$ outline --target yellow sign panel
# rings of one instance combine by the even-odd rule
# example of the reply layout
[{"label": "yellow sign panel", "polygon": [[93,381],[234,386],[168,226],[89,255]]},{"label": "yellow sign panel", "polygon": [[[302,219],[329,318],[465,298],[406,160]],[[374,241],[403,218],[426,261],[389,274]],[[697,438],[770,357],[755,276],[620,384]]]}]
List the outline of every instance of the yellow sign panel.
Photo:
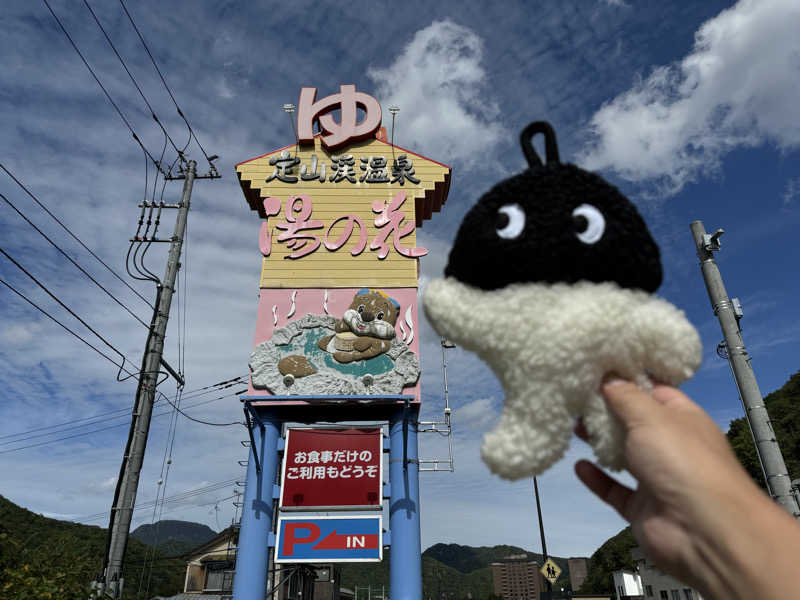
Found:
[{"label": "yellow sign panel", "polygon": [[318,136],[312,145],[282,149],[237,165],[237,174],[249,204],[263,219],[259,245],[264,256],[260,286],[264,288],[413,287],[417,286],[418,264],[416,258],[425,253],[417,244],[415,228],[442,206],[449,186],[450,168],[377,139],[361,141],[333,154],[324,149]]},{"label": "yellow sign panel", "polygon": [[562,570],[550,557],[541,568],[540,572],[551,584],[555,584]]}]

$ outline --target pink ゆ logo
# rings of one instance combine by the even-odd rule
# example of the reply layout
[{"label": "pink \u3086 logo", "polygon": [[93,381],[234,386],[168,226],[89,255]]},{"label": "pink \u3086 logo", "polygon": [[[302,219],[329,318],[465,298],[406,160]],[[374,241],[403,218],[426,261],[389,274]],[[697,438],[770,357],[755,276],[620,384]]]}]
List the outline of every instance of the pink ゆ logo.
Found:
[{"label": "pink \u3086 logo", "polygon": [[[375,98],[365,93],[356,91],[355,85],[340,85],[340,92],[315,101],[318,88],[310,87],[303,87],[300,94],[297,118],[298,136],[300,143],[313,143],[314,133],[314,123],[319,122],[323,135],[321,139],[324,146],[330,151],[335,150],[350,141],[357,141],[370,137],[380,126],[382,118],[381,106]],[[358,124],[358,106],[365,111],[364,119]],[[340,109],[340,122],[336,122],[331,112]]]}]

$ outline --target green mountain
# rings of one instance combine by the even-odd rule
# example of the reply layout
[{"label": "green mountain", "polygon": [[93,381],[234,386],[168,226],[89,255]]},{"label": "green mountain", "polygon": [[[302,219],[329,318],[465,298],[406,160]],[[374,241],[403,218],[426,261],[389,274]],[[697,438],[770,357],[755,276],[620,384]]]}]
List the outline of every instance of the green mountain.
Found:
[{"label": "green mountain", "polygon": [[[0,495],[0,597],[4,600],[85,600],[88,596],[89,584],[99,572],[106,544],[106,529],[47,518],[20,507]],[[129,539],[124,570],[125,576],[124,599],[135,599],[141,580],[142,591],[148,590],[146,597],[175,594],[183,589],[185,566],[184,561],[167,559],[164,555],[135,539]]]},{"label": "green mountain", "polygon": [[[773,428],[791,479],[800,478],[800,372],[797,372],[779,389],[767,395],[764,400]],[[740,461],[751,476],[762,488],[766,489],[760,464],[758,460],[749,426],[744,417],[731,421],[727,437]]]},{"label": "green mountain", "polygon": [[179,556],[205,543],[217,535],[211,528],[203,524],[178,520],[162,520],[152,524],[144,524],[136,528],[130,535],[148,545],[156,547],[166,556]]},{"label": "green mountain", "polygon": [[[456,544],[447,544],[439,543],[428,548],[422,555],[433,558],[447,566],[464,573],[470,573],[478,569],[490,567],[491,563],[512,555],[527,554],[542,565],[543,555],[525,550],[516,546],[501,545],[489,547],[473,547]],[[566,558],[550,556],[563,571],[557,583],[561,585],[562,579],[569,583],[569,573],[568,562]]]},{"label": "green mountain", "polygon": [[[20,507],[0,495],[0,599],[8,600],[84,600],[88,595],[88,584],[98,573],[106,542],[106,529],[47,518]],[[175,544],[194,547],[215,536],[214,532],[204,525],[181,521],[160,521],[156,538],[155,526],[142,526],[136,529],[129,540],[126,558],[124,600],[136,597],[141,580],[142,591],[147,590],[146,597],[173,595],[183,589],[186,562],[168,557],[177,554],[163,552],[164,548],[173,549]],[[474,547],[451,544],[436,544],[424,552],[422,559],[424,599],[457,599],[488,600],[494,596],[490,563],[510,555],[526,553],[524,549],[512,546]],[[388,595],[389,585],[389,551],[381,563],[354,563],[341,565],[341,585],[350,588],[372,585],[372,593],[378,593],[382,585]],[[552,557],[564,570],[556,587],[568,586],[567,559]],[[154,549],[141,541],[158,542],[160,550]],[[539,559],[539,554],[526,552]]]},{"label": "green mountain", "polygon": [[[454,544],[434,544],[422,554],[423,596],[425,600],[438,600],[446,593],[447,598],[481,600],[493,598],[493,586],[491,568],[491,563],[510,555],[527,553],[541,562],[541,555],[513,546],[473,547]],[[386,551],[382,563],[356,563],[340,565],[342,586],[350,588],[371,586],[373,594],[380,593],[382,585],[388,595],[389,587],[389,552]],[[554,588],[569,586],[569,572],[566,558],[551,557],[562,569],[562,573]]]},{"label": "green mountain", "polygon": [[428,548],[423,554],[437,560],[445,565],[464,573],[469,573],[475,570],[489,566],[493,562],[507,556],[527,553],[524,549],[518,547],[504,545],[489,547],[473,547],[456,544],[448,544],[438,543]]}]

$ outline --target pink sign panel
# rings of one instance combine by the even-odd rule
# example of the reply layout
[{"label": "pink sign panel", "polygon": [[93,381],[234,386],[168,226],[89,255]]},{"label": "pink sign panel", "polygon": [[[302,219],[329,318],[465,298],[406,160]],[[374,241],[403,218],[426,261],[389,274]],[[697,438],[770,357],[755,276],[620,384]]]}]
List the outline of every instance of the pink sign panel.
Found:
[{"label": "pink sign panel", "polygon": [[307,403],[303,398],[326,396],[413,396],[413,402],[419,402],[419,328],[417,288],[310,288],[288,289],[260,289],[254,350],[250,358],[251,377],[248,390],[248,396],[261,396],[260,402],[269,402],[269,396],[279,396],[277,403]]},{"label": "pink sign panel", "polygon": [[380,509],[382,505],[382,433],[379,428],[317,429],[290,428],[287,432],[283,463],[280,508],[284,510],[303,510],[371,508]]}]

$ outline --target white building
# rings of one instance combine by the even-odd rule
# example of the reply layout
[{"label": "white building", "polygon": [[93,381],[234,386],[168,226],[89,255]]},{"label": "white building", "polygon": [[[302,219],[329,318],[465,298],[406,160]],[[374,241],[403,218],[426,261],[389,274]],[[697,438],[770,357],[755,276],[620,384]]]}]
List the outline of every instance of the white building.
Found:
[{"label": "white building", "polygon": [[621,570],[613,572],[614,588],[616,600],[638,600],[644,598],[643,593],[642,580],[639,573],[625,570]]},{"label": "white building", "polygon": [[631,552],[633,561],[636,565],[637,574],[640,578],[640,598],[647,600],[703,600],[701,595],[695,590],[671,576],[664,573],[646,557],[640,548],[633,548]]}]

